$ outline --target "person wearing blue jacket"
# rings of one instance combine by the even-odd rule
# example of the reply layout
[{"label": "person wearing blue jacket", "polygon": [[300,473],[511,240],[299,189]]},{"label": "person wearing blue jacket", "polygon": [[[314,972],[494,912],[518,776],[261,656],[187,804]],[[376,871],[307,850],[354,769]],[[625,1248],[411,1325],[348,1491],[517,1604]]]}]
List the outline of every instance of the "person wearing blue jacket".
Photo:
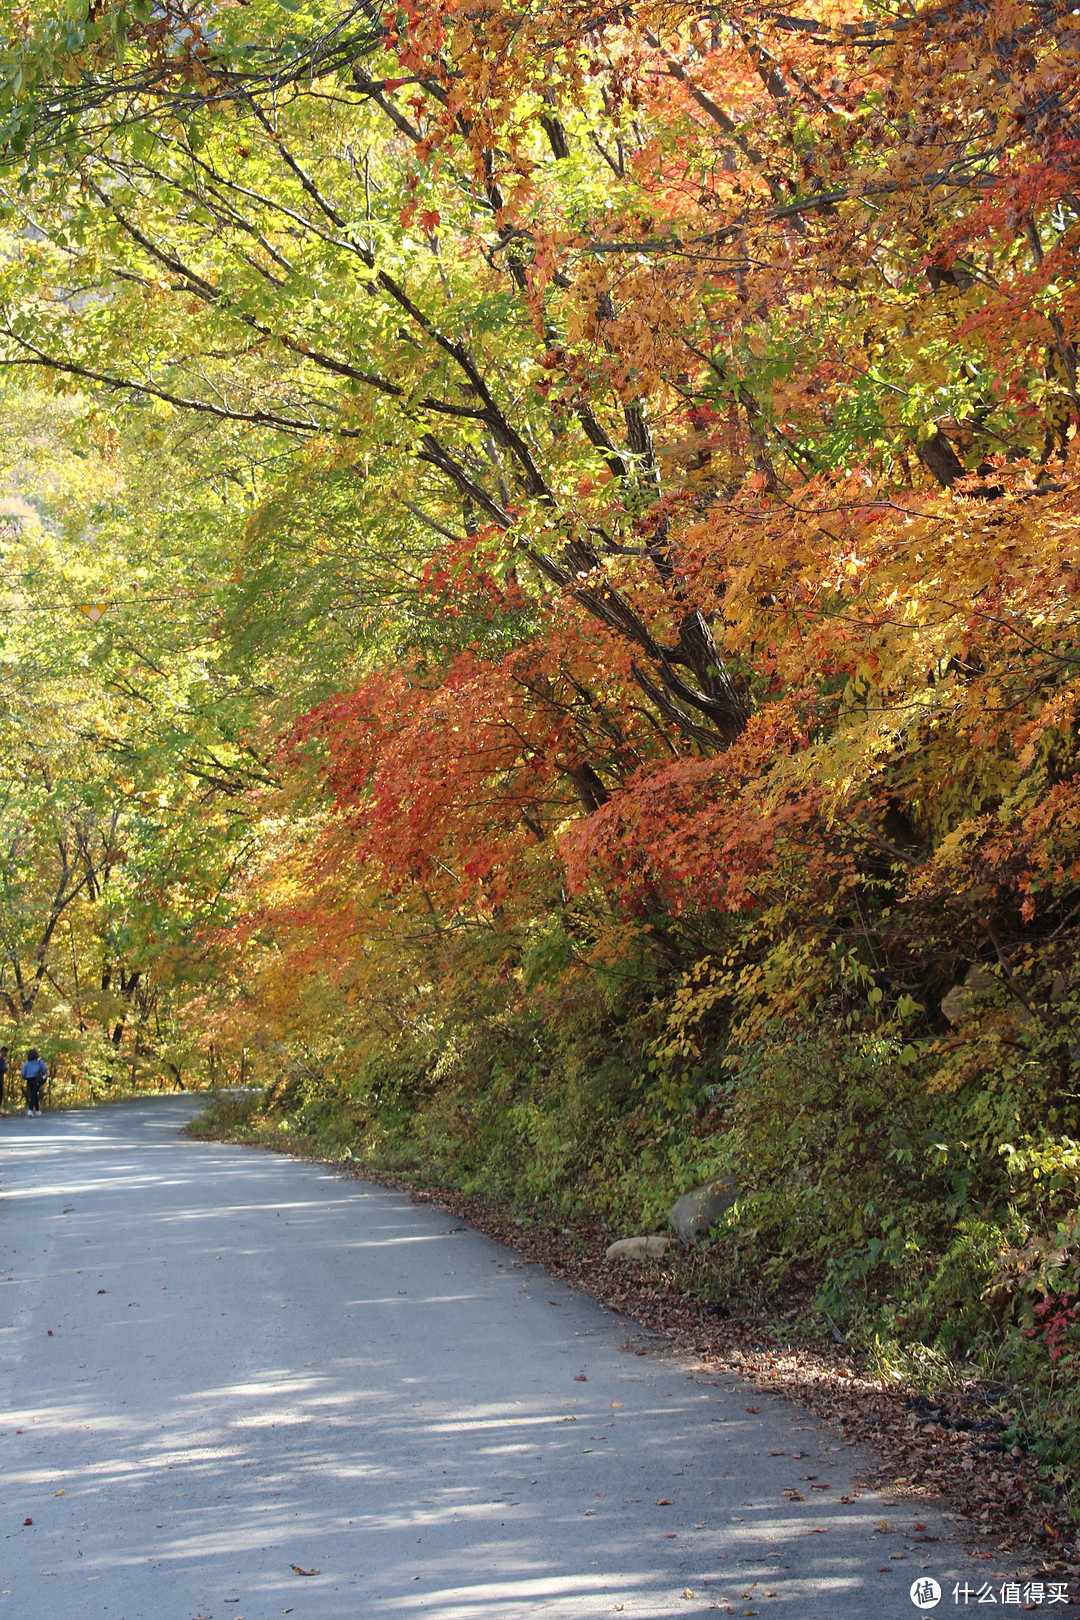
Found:
[{"label": "person wearing blue jacket", "polygon": [[28,1115],[40,1115],[42,1094],[48,1075],[47,1064],[40,1058],[38,1050],[31,1048],[21,1070],[21,1077],[24,1083]]}]

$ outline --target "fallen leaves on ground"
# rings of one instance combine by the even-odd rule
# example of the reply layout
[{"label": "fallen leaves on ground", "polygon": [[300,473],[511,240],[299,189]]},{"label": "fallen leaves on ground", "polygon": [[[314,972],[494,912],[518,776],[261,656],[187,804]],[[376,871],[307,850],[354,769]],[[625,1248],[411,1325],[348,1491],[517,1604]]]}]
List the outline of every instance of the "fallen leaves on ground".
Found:
[{"label": "fallen leaves on ground", "polygon": [[317,1576],[320,1572],[319,1568],[304,1569],[294,1563],[289,1566],[297,1575],[307,1577]]}]

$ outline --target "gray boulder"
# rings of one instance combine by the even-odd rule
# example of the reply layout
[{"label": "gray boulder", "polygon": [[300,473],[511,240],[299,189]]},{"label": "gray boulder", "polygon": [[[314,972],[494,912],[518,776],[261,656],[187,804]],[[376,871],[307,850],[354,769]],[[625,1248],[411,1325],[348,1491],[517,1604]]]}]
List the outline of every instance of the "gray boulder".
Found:
[{"label": "gray boulder", "polygon": [[667,1235],[648,1235],[628,1238],[614,1242],[606,1249],[606,1259],[626,1259],[641,1260],[662,1258],[673,1240]]},{"label": "gray boulder", "polygon": [[675,1203],[669,1215],[669,1227],[682,1243],[691,1244],[707,1234],[714,1222],[735,1203],[738,1195],[734,1181],[728,1177],[720,1177],[686,1194]]},{"label": "gray boulder", "polygon": [[[978,962],[969,968],[962,983],[954,984],[940,1002],[942,1014],[952,1024],[961,1024],[978,1010],[980,997],[986,997],[1002,988],[1006,988],[988,963]],[[1020,1029],[1031,1023],[1031,1013],[1021,1002],[1010,996],[1006,1009],[1013,1024]],[[1052,1001],[1058,989],[1058,981],[1062,976],[1058,975],[1051,990]]]},{"label": "gray boulder", "polygon": [[962,983],[954,984],[940,1002],[942,1014],[952,1024],[960,1023],[972,1014],[975,1009],[977,996],[994,992],[999,983],[991,968],[986,963],[975,963],[970,966]]}]

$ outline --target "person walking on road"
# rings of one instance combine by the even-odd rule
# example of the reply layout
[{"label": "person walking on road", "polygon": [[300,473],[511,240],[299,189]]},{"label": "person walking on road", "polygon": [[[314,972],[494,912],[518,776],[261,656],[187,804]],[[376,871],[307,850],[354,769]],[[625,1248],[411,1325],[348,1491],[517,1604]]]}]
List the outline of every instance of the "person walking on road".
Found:
[{"label": "person walking on road", "polygon": [[31,1048],[21,1070],[21,1077],[24,1082],[28,1116],[32,1115],[39,1116],[41,1112],[40,1104],[43,1090],[48,1074],[47,1064],[40,1058],[37,1049]]},{"label": "person walking on road", "polygon": [[0,1048],[0,1112],[2,1112],[6,1074],[9,1066],[9,1048],[5,1045]]}]

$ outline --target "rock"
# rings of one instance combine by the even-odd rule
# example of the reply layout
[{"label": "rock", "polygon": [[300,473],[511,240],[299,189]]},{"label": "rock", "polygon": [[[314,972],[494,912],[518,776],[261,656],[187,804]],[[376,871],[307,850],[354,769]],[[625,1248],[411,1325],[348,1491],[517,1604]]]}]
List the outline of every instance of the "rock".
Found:
[{"label": "rock", "polygon": [[[940,1003],[942,1013],[951,1024],[961,1023],[977,1010],[977,997],[988,995],[1001,988],[1009,990],[988,963],[978,962],[970,967],[962,983],[954,984]],[[1031,1021],[1031,1012],[1019,1001],[1010,995],[1006,1010],[1007,1018],[1015,1028],[1025,1028]]]},{"label": "rock", "polygon": [[613,1242],[606,1250],[606,1259],[631,1259],[638,1260],[662,1258],[671,1244],[671,1238],[666,1235],[648,1235],[628,1238]]},{"label": "rock", "polygon": [[707,1234],[714,1222],[734,1204],[738,1196],[734,1181],[725,1177],[718,1178],[686,1194],[675,1203],[669,1215],[669,1225],[672,1232],[685,1244],[691,1244]]},{"label": "rock", "polygon": [[999,982],[990,967],[984,963],[975,963],[969,969],[963,982],[954,984],[941,1000],[941,1011],[949,1022],[955,1024],[969,1016],[974,1009],[976,995],[992,992]]}]

